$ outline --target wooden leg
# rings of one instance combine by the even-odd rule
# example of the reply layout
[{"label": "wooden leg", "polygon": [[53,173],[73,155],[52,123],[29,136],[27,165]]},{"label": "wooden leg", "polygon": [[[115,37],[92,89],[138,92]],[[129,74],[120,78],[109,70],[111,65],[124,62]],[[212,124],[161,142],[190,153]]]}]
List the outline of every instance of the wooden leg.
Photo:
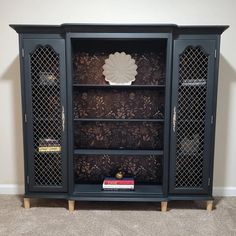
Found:
[{"label": "wooden leg", "polygon": [[166,212],[167,210],[167,206],[168,202],[161,202],[161,212]]},{"label": "wooden leg", "polygon": [[71,212],[73,212],[75,208],[75,201],[73,200],[68,200],[68,205],[70,213]]},{"label": "wooden leg", "polygon": [[207,200],[207,211],[212,211],[213,207],[213,200],[209,200],[208,202]]},{"label": "wooden leg", "polygon": [[25,209],[29,209],[30,207],[30,198],[24,198],[24,207]]}]

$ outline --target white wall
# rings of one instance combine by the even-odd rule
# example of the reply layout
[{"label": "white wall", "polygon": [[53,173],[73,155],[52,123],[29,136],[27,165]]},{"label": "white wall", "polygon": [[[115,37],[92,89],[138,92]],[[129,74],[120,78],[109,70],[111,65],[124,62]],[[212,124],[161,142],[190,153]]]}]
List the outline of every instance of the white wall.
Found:
[{"label": "white wall", "polygon": [[206,0],[202,1],[190,0],[181,0],[177,1],[171,0],[92,0],[69,0],[65,1],[55,0],[23,0],[19,1],[9,0],[0,0],[0,7],[0,114],[0,191],[2,186],[13,186],[13,184],[23,184],[23,159],[21,113],[20,83],[18,49],[18,39],[17,35],[8,25],[13,23],[36,24],[86,23],[173,23],[186,25],[187,24],[229,24],[230,28],[222,35],[220,70],[218,101],[216,144],[215,151],[215,163],[214,186],[228,188],[232,187],[236,188],[236,85],[236,19],[235,14],[236,4],[236,0]]}]

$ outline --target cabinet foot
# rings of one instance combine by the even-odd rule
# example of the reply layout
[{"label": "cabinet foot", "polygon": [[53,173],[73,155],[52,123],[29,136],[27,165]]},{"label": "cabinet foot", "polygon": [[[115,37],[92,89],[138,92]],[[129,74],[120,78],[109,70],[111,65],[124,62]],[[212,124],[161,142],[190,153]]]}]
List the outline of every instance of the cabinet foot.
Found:
[{"label": "cabinet foot", "polygon": [[25,209],[29,209],[30,207],[30,198],[24,198],[23,202],[24,200],[23,205]]},{"label": "cabinet foot", "polygon": [[70,212],[73,212],[75,208],[75,201],[73,200],[68,200],[68,207]]},{"label": "cabinet foot", "polygon": [[213,209],[213,200],[209,200],[208,202],[207,200],[207,208],[206,206],[207,211],[212,211]]},{"label": "cabinet foot", "polygon": [[168,202],[161,202],[161,212],[166,212],[167,210],[167,206]]}]

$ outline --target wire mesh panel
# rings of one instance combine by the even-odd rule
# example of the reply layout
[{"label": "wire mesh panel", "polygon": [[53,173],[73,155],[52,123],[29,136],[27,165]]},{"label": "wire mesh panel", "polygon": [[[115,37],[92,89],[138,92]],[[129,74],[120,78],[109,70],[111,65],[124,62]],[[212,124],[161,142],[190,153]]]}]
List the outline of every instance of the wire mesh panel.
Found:
[{"label": "wire mesh panel", "polygon": [[202,188],[203,186],[204,143],[206,110],[207,96],[208,60],[208,56],[199,45],[196,47],[187,47],[180,56],[179,61],[179,76],[177,110],[176,133],[176,159],[175,188]]},{"label": "wire mesh panel", "polygon": [[32,95],[32,119],[33,133],[34,155],[33,167],[34,185],[37,186],[62,186],[62,155],[61,151],[63,127],[62,120],[62,109],[60,95],[60,87],[59,54],[57,54],[51,46],[38,46],[30,56],[30,68],[32,89],[31,87]]}]

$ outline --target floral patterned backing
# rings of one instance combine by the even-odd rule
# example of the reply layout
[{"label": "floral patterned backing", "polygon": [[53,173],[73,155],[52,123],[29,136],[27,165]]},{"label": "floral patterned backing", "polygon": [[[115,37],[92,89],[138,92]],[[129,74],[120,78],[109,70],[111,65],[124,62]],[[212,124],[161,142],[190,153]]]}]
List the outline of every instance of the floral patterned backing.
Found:
[{"label": "floral patterned backing", "polygon": [[117,172],[121,170],[124,174],[124,177],[132,177],[135,179],[135,183],[145,183],[162,184],[162,169],[161,156],[152,155],[138,156],[108,155],[76,155],[74,159],[74,165],[75,183],[102,183],[105,177],[114,177]]},{"label": "floral patterned backing", "polygon": [[154,149],[163,150],[163,125],[158,122],[75,122],[74,127],[74,144],[75,148],[90,149],[90,148],[105,149]]},{"label": "floral patterned backing", "polygon": [[[103,66],[110,53],[116,53],[114,52],[79,52],[75,54],[73,59],[74,83],[87,84],[109,84],[105,80],[103,73]],[[151,52],[139,53],[129,53],[134,60],[136,65],[138,66],[137,70],[138,74],[136,76],[136,80],[131,84],[142,85],[165,85],[165,52],[154,52],[156,53]]]},{"label": "floral patterned backing", "polygon": [[131,90],[105,89],[82,89],[74,91],[74,118],[137,118],[164,119],[164,92],[159,90],[147,89],[143,90],[141,89]]}]

